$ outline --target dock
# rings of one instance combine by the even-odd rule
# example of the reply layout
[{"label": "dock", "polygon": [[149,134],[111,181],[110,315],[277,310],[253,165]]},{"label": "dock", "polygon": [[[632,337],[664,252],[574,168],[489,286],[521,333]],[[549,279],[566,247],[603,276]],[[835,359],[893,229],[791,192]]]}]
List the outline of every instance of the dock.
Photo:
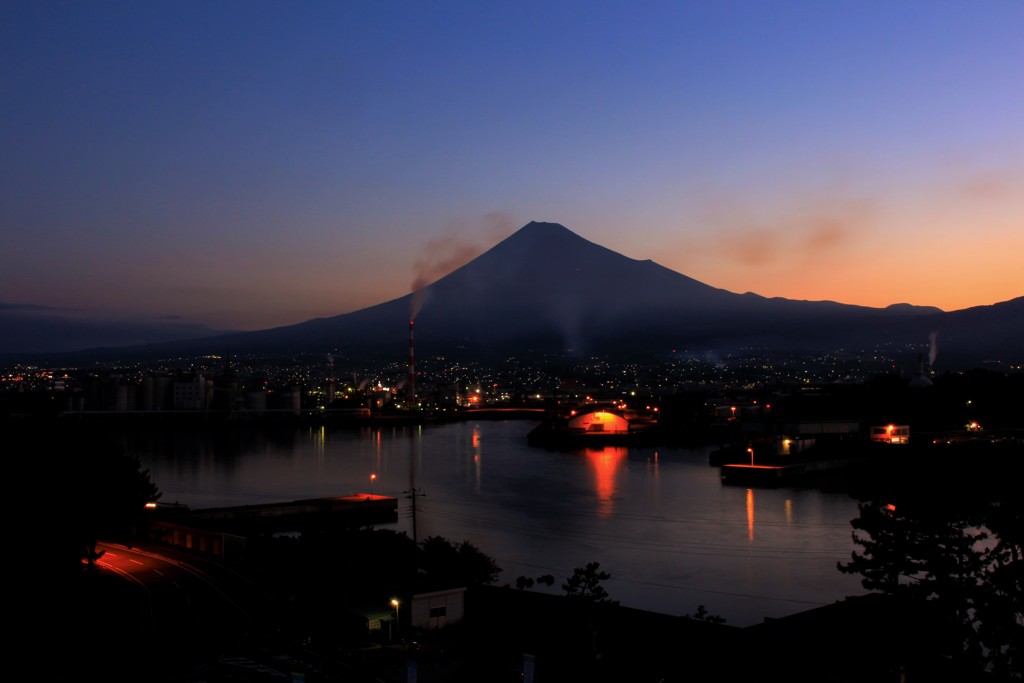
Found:
[{"label": "dock", "polygon": [[839,457],[805,460],[789,463],[757,464],[731,463],[720,465],[721,480],[725,483],[772,486],[790,483],[808,476],[841,470],[861,462],[862,458]]},{"label": "dock", "polygon": [[395,497],[363,493],[351,495],[262,504],[200,509],[181,507],[156,508],[144,523],[146,533],[151,540],[220,558],[233,557],[244,554],[247,539],[261,536],[351,529],[398,522],[398,501]]},{"label": "dock", "polygon": [[397,498],[366,493],[351,495],[262,504],[190,510],[184,515],[194,523],[225,528],[248,528],[263,532],[281,532],[314,525],[333,525],[356,526],[397,521]]}]

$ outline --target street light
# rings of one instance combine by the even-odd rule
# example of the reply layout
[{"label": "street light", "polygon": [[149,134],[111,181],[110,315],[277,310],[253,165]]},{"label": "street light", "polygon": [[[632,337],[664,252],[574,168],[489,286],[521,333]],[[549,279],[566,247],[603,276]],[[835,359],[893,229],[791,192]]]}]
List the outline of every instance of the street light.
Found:
[{"label": "street light", "polygon": [[399,600],[396,598],[391,598],[390,604],[394,607],[395,611],[395,630],[397,636],[399,629]]},{"label": "street light", "polygon": [[373,483],[375,480],[377,475],[375,473],[371,473],[369,478],[370,480],[370,495],[372,498],[373,494]]}]

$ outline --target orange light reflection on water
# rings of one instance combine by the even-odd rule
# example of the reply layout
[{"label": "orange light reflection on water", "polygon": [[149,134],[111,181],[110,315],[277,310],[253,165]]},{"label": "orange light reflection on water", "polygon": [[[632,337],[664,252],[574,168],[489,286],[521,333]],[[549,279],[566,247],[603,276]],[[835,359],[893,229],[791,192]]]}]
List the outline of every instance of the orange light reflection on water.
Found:
[{"label": "orange light reflection on water", "polygon": [[475,426],[471,437],[472,449],[472,456],[474,472],[474,479],[477,491],[481,490],[481,451],[480,447],[481,443],[479,426]]},{"label": "orange light reflection on water", "polygon": [[600,516],[609,516],[613,510],[613,500],[616,489],[616,472],[620,464],[627,456],[628,450],[623,447],[609,447],[601,449],[586,449],[586,455],[595,471],[596,492],[599,504],[598,511]]},{"label": "orange light reflection on water", "polygon": [[748,540],[753,541],[754,539],[754,494],[753,489],[747,489],[746,494],[746,508],[748,528]]}]

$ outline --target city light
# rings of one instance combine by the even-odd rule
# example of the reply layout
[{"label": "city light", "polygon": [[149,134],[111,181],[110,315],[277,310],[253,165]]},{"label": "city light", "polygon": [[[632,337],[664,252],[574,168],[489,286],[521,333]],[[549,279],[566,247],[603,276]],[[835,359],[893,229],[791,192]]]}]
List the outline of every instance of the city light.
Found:
[{"label": "city light", "polygon": [[399,615],[399,607],[400,603],[397,598],[392,598],[390,602],[395,611],[395,632],[398,636],[400,626]]}]

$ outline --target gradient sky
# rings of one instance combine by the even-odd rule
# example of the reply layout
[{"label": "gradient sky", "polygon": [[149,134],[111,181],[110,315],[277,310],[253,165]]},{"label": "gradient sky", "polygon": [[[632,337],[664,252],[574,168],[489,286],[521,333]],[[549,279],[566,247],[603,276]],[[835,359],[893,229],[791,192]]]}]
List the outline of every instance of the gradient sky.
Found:
[{"label": "gradient sky", "polygon": [[561,223],[581,236],[632,258],[649,259],[708,284],[738,292],[879,306],[907,302],[953,310],[1024,295],[1024,4],[1020,0],[736,2],[485,1],[481,2],[5,1],[0,7],[0,306],[110,319],[177,320],[224,328],[257,329],[343,313],[407,294],[418,279],[434,280],[533,220]]}]

